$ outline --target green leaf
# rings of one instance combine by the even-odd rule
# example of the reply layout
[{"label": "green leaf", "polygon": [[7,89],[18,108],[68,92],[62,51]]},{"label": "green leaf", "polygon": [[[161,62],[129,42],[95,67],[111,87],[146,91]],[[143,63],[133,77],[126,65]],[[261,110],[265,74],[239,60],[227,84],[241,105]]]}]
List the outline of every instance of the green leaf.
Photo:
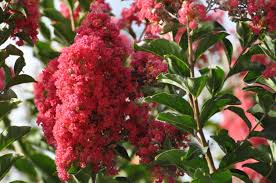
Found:
[{"label": "green leaf", "polygon": [[6,29],[2,29],[0,32],[0,45],[1,45],[7,41],[7,40],[10,36],[12,32],[13,31],[9,28],[4,28]]},{"label": "green leaf", "polygon": [[247,23],[240,21],[235,25],[237,25],[236,29],[238,34],[239,39],[242,47],[245,48],[247,47],[256,39],[252,32],[247,24]]},{"label": "green leaf", "polygon": [[179,129],[190,133],[193,134],[196,128],[196,124],[193,118],[194,117],[192,117],[188,115],[181,115],[169,113],[160,113],[157,118],[158,120],[167,122],[168,123],[174,126]]},{"label": "green leaf", "polygon": [[11,144],[15,141],[19,139],[29,132],[31,128],[27,126],[10,126],[6,131],[7,134],[5,135],[3,134],[4,132],[1,133],[0,138],[0,150],[2,150]]},{"label": "green leaf", "polygon": [[44,16],[45,16],[52,20],[52,21],[63,22],[69,21],[64,17],[63,17],[61,13],[58,11],[52,8],[46,8],[46,10],[45,8],[43,12]]},{"label": "green leaf", "polygon": [[13,98],[17,98],[17,97],[16,93],[12,90],[10,89],[6,89],[8,90],[3,90],[1,94],[0,92],[0,101],[7,101],[12,99]]},{"label": "green leaf", "polygon": [[160,74],[157,78],[159,82],[172,85],[177,87],[185,91],[186,89],[186,88],[183,81],[184,81],[184,78],[178,75],[174,74],[162,74],[164,73]]},{"label": "green leaf", "polygon": [[150,102],[156,102],[160,104],[164,105],[182,114],[189,115],[193,116],[193,111],[190,105],[184,98],[177,95],[170,94],[166,93],[161,93],[145,98],[145,101]]},{"label": "green leaf", "polygon": [[131,160],[131,159],[128,154],[127,150],[121,145],[117,144],[114,150],[115,150],[116,153],[125,159],[129,161]]},{"label": "green leaf", "polygon": [[216,68],[210,69],[204,69],[200,71],[202,73],[200,74],[204,74],[208,77],[207,84],[207,88],[209,91],[213,96],[217,94],[222,88],[224,83],[225,75],[224,70],[217,66]]},{"label": "green leaf", "polygon": [[222,95],[221,95],[214,97],[210,99],[205,102],[202,108],[201,117],[201,123],[203,124],[212,116],[216,113],[220,111],[221,111],[221,109],[228,105],[240,105],[241,103],[238,98],[230,94],[224,94]]},{"label": "green leaf", "polygon": [[229,66],[231,66],[232,60],[233,50],[233,46],[231,42],[226,38],[225,38],[221,41],[223,41],[223,44],[225,52],[228,62]]},{"label": "green leaf", "polygon": [[22,70],[25,65],[26,65],[24,57],[19,57],[16,61],[14,67],[14,71],[17,76]]},{"label": "green leaf", "polygon": [[55,176],[54,176],[56,173],[56,167],[54,161],[54,160],[47,156],[43,154],[37,153],[30,155],[29,157],[33,163],[41,172],[44,176],[50,179],[51,179],[52,182],[60,182],[58,178]]},{"label": "green leaf", "polygon": [[45,24],[45,22],[44,24],[41,20],[40,23],[40,31],[43,36],[48,40],[51,40],[51,33],[49,29]]},{"label": "green leaf", "polygon": [[135,44],[134,47],[136,51],[142,51],[149,52],[161,57],[165,58],[166,55],[173,55],[181,60],[183,60],[184,53],[183,55],[182,50],[182,48],[174,42],[164,39],[155,39],[151,40],[146,40],[140,45]]},{"label": "green leaf", "polygon": [[18,159],[22,158],[22,156],[10,154],[7,154],[0,157],[0,179],[1,181],[4,177],[9,171],[13,165]]},{"label": "green leaf", "polygon": [[239,116],[246,124],[249,130],[250,130],[252,126],[251,123],[245,114],[244,110],[242,108],[234,106],[229,106],[231,107],[226,108],[226,110],[229,110],[233,112]]},{"label": "green leaf", "polygon": [[28,33],[27,35],[27,33],[23,31],[24,32],[19,32],[15,34],[16,36],[17,37],[23,40],[30,45],[33,46],[34,42],[33,44],[33,41],[29,35]]},{"label": "green leaf", "polygon": [[23,56],[23,52],[15,46],[11,44],[9,44],[8,47],[7,45],[5,49],[6,51],[9,55]]},{"label": "green leaf", "polygon": [[175,149],[171,149],[173,150],[170,150],[163,152],[156,156],[155,161],[158,164],[162,166],[167,166],[174,165],[183,170],[187,172],[186,173],[192,177],[194,177],[194,173],[199,170],[203,172],[208,172],[208,166],[205,160],[205,159],[198,157],[191,159],[187,159],[187,152],[186,152],[183,150]]},{"label": "green leaf", "polygon": [[83,9],[86,11],[89,11],[90,3],[91,3],[90,0],[78,0],[80,4],[80,5],[82,8]]},{"label": "green leaf", "polygon": [[173,55],[169,55],[165,56],[165,57],[168,63],[169,71],[172,74],[177,74],[184,77],[189,77],[190,75],[190,70],[188,65],[183,61]]},{"label": "green leaf", "polygon": [[21,172],[28,176],[28,178],[29,178],[33,181],[35,181],[37,178],[37,173],[35,169],[33,163],[32,165],[31,161],[26,158],[22,158],[22,159],[17,160],[14,166],[15,166],[16,169]]},{"label": "green leaf", "polygon": [[229,170],[226,170],[222,171],[218,171],[210,175],[207,175],[200,178],[196,180],[194,180],[190,183],[232,183],[232,175],[230,171]]},{"label": "green leaf", "polygon": [[54,24],[53,23],[54,31],[54,35],[60,39],[57,40],[61,40],[59,42],[66,45],[71,45],[74,41],[74,40],[76,33],[71,30],[71,26],[70,22],[66,21],[68,22],[64,21],[66,22],[58,22]]},{"label": "green leaf", "polygon": [[12,87],[12,86],[25,83],[35,82],[35,81],[31,76],[24,74],[20,74],[22,75],[18,75],[14,77],[7,83],[6,88]]},{"label": "green leaf", "polygon": [[44,61],[42,62],[47,64],[49,61],[50,60],[51,60],[59,56],[59,53],[54,50],[49,43],[43,42],[41,41],[37,41],[35,46],[34,49],[35,56],[42,60],[42,61]]},{"label": "green leaf", "polygon": [[208,78],[205,76],[200,76],[202,77],[194,78],[184,78],[184,84],[189,92],[193,95],[193,96],[198,97],[204,88],[206,84]]},{"label": "green leaf", "polygon": [[195,54],[195,58],[196,60],[207,50],[212,46],[216,44],[217,42],[223,40],[227,35],[228,37],[228,33],[224,32],[215,32],[217,33],[209,34],[200,40],[200,41],[196,50]]},{"label": "green leaf", "polygon": [[246,141],[245,141],[242,143],[236,148],[232,151],[226,154],[221,161],[219,168],[226,168],[230,167],[235,164],[252,158],[253,159],[264,162],[266,162],[270,161],[267,156],[267,155],[257,149],[253,148],[250,142]]},{"label": "green leaf", "polygon": [[220,147],[225,153],[232,152],[237,146],[236,142],[228,135],[228,131],[223,129],[221,130],[220,130],[218,134],[214,136],[211,136],[218,144]]},{"label": "green leaf", "polygon": [[19,100],[15,99],[16,100],[4,101],[0,101],[0,119],[2,118],[13,109],[21,102]]},{"label": "green leaf", "polygon": [[26,183],[28,182],[17,180],[15,181],[9,182],[12,183]]},{"label": "green leaf", "polygon": [[262,51],[258,46],[254,45],[244,54],[240,56],[237,60],[235,64],[230,70],[228,74],[228,78],[229,77],[235,74],[245,71],[253,71],[259,73],[257,72],[262,72],[265,68],[265,66],[260,63],[256,62],[251,62],[251,57],[255,54],[260,54],[264,53]]}]

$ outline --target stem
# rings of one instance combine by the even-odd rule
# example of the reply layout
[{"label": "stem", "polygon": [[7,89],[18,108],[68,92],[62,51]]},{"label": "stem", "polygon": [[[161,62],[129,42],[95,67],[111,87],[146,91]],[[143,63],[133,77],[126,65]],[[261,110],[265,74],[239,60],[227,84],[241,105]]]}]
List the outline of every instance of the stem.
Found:
[{"label": "stem", "polygon": [[[209,146],[206,140],[200,120],[200,114],[198,102],[197,98],[189,94],[189,97],[191,101],[191,103],[193,107],[195,120],[196,120],[197,128],[197,129],[199,136],[200,142],[203,147],[208,147],[207,153],[205,154],[205,158],[208,164],[210,174],[211,173],[212,173],[216,171],[216,170],[212,156]],[[188,24],[187,26],[188,44],[188,60],[190,67],[190,73],[191,77],[193,77],[195,76],[194,71],[195,61],[193,61],[193,56],[192,43],[190,35],[190,30]]]}]

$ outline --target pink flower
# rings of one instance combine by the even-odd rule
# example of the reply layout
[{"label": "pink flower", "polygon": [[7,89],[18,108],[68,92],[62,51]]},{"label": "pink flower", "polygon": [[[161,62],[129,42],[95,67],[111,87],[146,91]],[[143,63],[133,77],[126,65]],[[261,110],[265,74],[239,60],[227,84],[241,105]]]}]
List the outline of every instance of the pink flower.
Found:
[{"label": "pink flower", "polygon": [[[27,14],[27,17],[25,18],[19,18],[15,20],[15,26],[16,24],[13,34],[13,36],[14,38],[16,33],[25,32],[32,40],[34,43],[37,39],[38,31],[40,14],[39,11],[39,0],[23,0],[19,3],[22,3],[22,5],[25,9]],[[17,43],[20,47],[23,43],[23,39],[22,41],[19,37],[19,41]]]},{"label": "pink flower", "polygon": [[55,73],[58,67],[58,63],[57,59],[53,59],[55,60],[50,61],[48,65],[44,70],[39,76],[38,82],[34,84],[34,95],[35,99],[34,101],[36,106],[38,110],[37,123],[42,126],[44,133],[48,143],[51,145],[55,146],[56,142],[53,135],[53,128],[55,124],[56,118],[55,119],[56,113],[56,107],[59,103],[60,105],[60,100],[56,94],[56,88],[55,84],[56,78],[54,77],[54,73]]},{"label": "pink flower", "polygon": [[3,69],[0,69],[0,91],[4,89],[5,87],[5,74]]},{"label": "pink flower", "polygon": [[187,24],[188,23],[190,28],[193,29],[197,28],[197,23],[206,19],[206,13],[205,6],[201,4],[197,4],[192,1],[188,1],[184,3],[183,3],[182,7],[178,12],[178,18],[179,22],[183,24]]},{"label": "pink flower", "polygon": [[164,72],[167,72],[168,68],[166,63],[160,58],[156,56],[149,53],[143,52],[136,52],[132,54],[132,60],[131,65],[132,69],[132,73],[135,79],[136,79],[140,86],[142,86],[146,84],[150,84],[153,83],[158,75]]}]

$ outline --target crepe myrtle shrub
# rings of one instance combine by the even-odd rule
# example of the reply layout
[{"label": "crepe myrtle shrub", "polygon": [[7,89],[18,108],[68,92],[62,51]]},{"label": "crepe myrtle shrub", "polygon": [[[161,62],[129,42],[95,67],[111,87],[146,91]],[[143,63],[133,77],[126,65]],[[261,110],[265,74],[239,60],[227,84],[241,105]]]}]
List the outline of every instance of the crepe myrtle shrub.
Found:
[{"label": "crepe myrtle shrub", "polygon": [[[0,151],[0,180],[16,183],[13,166],[23,178],[18,182],[112,182],[190,182],[195,183],[276,182],[276,124],[276,81],[275,24],[276,0],[270,0],[197,0],[132,0],[127,7],[122,9],[119,18],[113,14],[112,8],[105,0],[64,0],[60,1],[44,0],[2,0],[0,8],[1,35],[0,67],[0,116],[1,120]],[[37,81],[22,71],[24,66],[32,63],[25,60],[21,45],[32,47],[34,55],[45,67],[37,77]],[[20,101],[29,111],[29,119],[37,123],[26,126],[13,126],[12,116]],[[25,100],[18,98],[11,86],[35,81],[33,88],[33,96]],[[16,60],[12,67],[8,60],[9,57]]]}]

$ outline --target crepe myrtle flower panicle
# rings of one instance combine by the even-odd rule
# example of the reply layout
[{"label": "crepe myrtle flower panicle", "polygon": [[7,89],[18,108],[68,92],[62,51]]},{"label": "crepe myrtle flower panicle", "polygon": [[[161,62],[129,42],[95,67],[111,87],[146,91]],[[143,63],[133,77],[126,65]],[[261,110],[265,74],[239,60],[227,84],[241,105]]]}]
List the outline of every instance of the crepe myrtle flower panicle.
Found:
[{"label": "crepe myrtle flower panicle", "polygon": [[134,79],[138,82],[139,86],[141,86],[154,83],[154,82],[159,74],[163,73],[168,71],[168,67],[166,63],[160,58],[150,53],[140,51],[138,52],[134,52],[131,56],[132,62],[131,60],[132,75]]},{"label": "crepe myrtle flower panicle", "polygon": [[[27,17],[20,17],[15,20],[15,28],[12,36],[15,40],[16,37],[16,34],[19,33],[23,32],[27,34],[32,40],[34,43],[37,39],[38,31],[40,14],[39,11],[39,0],[23,0],[16,3],[21,3],[24,8],[26,11]],[[20,46],[23,45],[23,41],[20,37],[19,39],[16,43]]]},{"label": "crepe myrtle flower panicle", "polygon": [[123,63],[128,51],[116,25],[111,23],[111,19],[107,14],[91,11],[87,16],[78,30],[78,34],[73,45],[64,49],[58,60],[59,62],[58,70],[55,74],[57,80],[55,84],[57,88],[57,95],[62,102],[56,107],[56,123],[53,130],[53,134],[56,141],[56,163],[59,176],[63,181],[69,178],[67,171],[72,162],[77,162],[80,167],[85,167],[90,163],[96,172],[105,166],[107,174],[114,174],[118,171],[115,165],[115,155],[114,148],[117,142],[124,140],[134,143],[143,135],[146,129],[144,126],[148,111],[146,107],[138,105],[133,101],[141,95],[137,90],[137,84],[131,79],[131,72],[129,68],[124,67]]},{"label": "crepe myrtle flower panicle", "polygon": [[184,24],[188,24],[189,28],[192,29],[196,29],[198,24],[198,22],[202,21],[206,19],[206,8],[204,5],[200,4],[198,4],[190,0],[188,1],[183,2],[182,7],[178,12],[178,19],[180,23]]},{"label": "crepe myrtle flower panicle", "polygon": [[53,135],[53,128],[55,124],[56,118],[55,120],[56,112],[56,107],[59,103],[60,105],[60,100],[56,94],[56,88],[55,84],[56,78],[54,77],[54,73],[55,73],[58,67],[58,62],[56,58],[48,63],[48,65],[39,76],[38,82],[34,84],[34,101],[36,106],[38,110],[37,123],[42,126],[44,134],[48,143],[51,145],[55,146],[56,142]]}]

